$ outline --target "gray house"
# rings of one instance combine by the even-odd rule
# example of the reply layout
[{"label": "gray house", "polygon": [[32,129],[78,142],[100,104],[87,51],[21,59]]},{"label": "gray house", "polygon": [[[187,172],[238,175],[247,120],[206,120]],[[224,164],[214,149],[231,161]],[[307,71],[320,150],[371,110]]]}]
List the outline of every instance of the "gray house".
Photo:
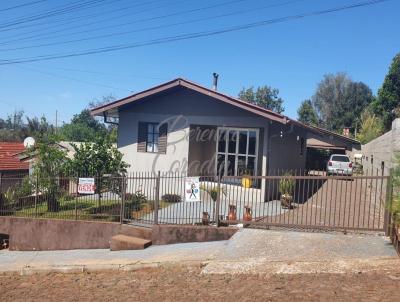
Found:
[{"label": "gray house", "polygon": [[[208,175],[215,175],[219,172],[229,176],[239,176],[243,174],[260,175],[272,174],[275,169],[306,169],[307,138],[317,136],[320,141],[332,142],[332,132],[328,135],[321,129],[307,126],[285,116],[224,94],[216,90],[207,88],[184,79],[179,78],[122,99],[93,109],[91,113],[96,116],[103,116],[106,122],[118,123],[118,147],[124,156],[124,160],[130,164],[130,171],[177,171],[189,176]],[[336,140],[345,140],[347,145],[352,145],[353,141],[346,141],[346,138],[336,135]]]}]

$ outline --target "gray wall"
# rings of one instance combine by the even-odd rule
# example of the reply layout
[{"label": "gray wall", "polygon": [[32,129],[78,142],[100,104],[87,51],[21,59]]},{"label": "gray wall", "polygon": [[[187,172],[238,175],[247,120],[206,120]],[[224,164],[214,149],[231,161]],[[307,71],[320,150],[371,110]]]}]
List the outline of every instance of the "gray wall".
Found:
[{"label": "gray wall", "polygon": [[[305,169],[307,152],[306,143],[307,132],[305,130],[295,126],[287,125],[281,125],[277,123],[272,123],[270,130],[269,144],[270,148],[270,155],[268,163],[270,174],[276,174],[276,169],[295,170]],[[304,145],[302,155],[300,152],[301,138],[304,138]],[[282,138],[281,135],[281,130],[282,132]]]},{"label": "gray wall", "polygon": [[400,151],[400,117],[392,122],[392,130],[386,133],[361,147],[361,153],[363,154],[363,158],[362,162],[365,172],[367,169],[370,173],[373,170],[376,174],[376,169],[381,170],[381,163],[384,162],[385,170],[384,172],[387,174],[390,168],[393,168],[395,163],[394,158],[395,153]]},{"label": "gray wall", "polygon": [[[251,113],[221,102],[199,93],[185,89],[181,89],[171,93],[156,97],[120,108],[118,147],[124,155],[124,160],[128,162],[131,166],[128,171],[167,171],[171,170],[186,173],[189,150],[190,125],[208,125],[232,127],[257,128],[264,130],[259,133],[267,134],[268,122],[266,119]],[[168,145],[166,154],[139,153],[137,149],[138,122],[162,122],[168,120]],[[266,164],[266,150],[264,147],[261,160]]]}]

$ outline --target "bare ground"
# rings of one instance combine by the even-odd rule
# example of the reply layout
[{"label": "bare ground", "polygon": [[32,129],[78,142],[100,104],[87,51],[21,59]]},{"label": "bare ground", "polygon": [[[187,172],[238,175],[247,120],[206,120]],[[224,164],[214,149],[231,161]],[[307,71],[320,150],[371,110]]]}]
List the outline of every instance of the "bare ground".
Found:
[{"label": "bare ground", "polygon": [[235,275],[227,274],[209,275],[201,274],[201,268],[198,264],[194,266],[167,266],[126,272],[108,271],[89,273],[62,274],[58,273],[23,276],[15,274],[0,274],[0,301],[7,301],[153,301],[303,301],[400,301],[400,268],[396,267],[390,270],[386,270],[363,273],[328,274],[297,274],[291,275],[277,274],[273,275],[243,274]]}]

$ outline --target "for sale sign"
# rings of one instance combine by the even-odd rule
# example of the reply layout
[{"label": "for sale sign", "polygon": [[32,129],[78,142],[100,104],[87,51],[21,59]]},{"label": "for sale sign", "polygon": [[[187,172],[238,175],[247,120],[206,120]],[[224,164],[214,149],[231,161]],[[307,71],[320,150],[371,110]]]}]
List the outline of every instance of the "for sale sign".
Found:
[{"label": "for sale sign", "polygon": [[95,182],[94,178],[79,178],[78,189],[78,193],[81,194],[94,194],[95,192]]},{"label": "for sale sign", "polygon": [[185,201],[190,202],[195,202],[200,201],[200,184],[199,177],[187,177],[185,180]]}]

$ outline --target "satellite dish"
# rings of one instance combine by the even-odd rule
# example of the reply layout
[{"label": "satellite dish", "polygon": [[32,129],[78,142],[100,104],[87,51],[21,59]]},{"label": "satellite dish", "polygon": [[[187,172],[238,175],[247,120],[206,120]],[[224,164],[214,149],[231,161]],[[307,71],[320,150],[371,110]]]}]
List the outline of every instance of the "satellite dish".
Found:
[{"label": "satellite dish", "polygon": [[25,138],[23,143],[25,148],[29,148],[33,146],[34,146],[35,142],[35,139],[32,137],[29,137]]}]

